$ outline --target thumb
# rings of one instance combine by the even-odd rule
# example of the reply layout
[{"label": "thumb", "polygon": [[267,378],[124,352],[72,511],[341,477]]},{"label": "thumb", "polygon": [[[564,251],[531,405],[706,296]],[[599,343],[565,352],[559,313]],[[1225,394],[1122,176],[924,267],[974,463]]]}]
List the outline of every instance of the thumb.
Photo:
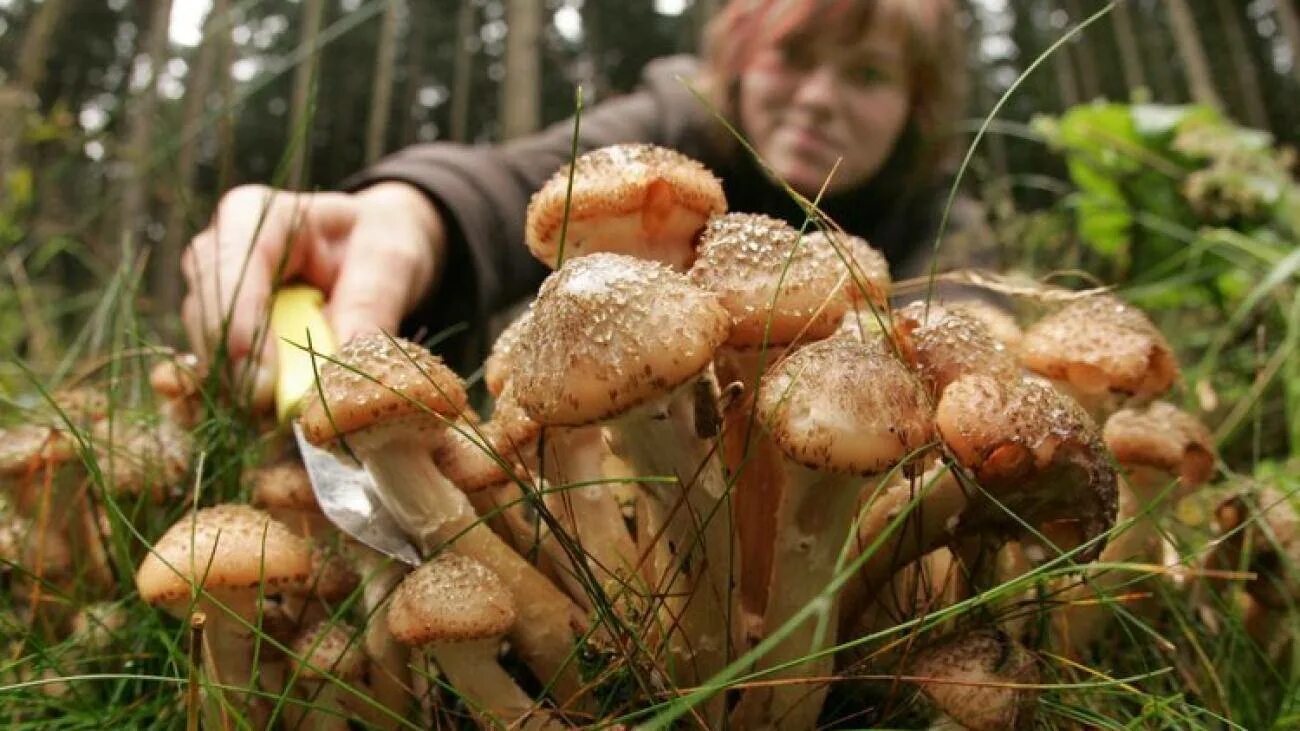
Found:
[{"label": "thumb", "polygon": [[402,318],[426,288],[432,272],[432,251],[422,231],[415,223],[392,217],[367,215],[359,217],[351,232],[326,312],[341,344],[359,334],[376,331],[396,333]]}]

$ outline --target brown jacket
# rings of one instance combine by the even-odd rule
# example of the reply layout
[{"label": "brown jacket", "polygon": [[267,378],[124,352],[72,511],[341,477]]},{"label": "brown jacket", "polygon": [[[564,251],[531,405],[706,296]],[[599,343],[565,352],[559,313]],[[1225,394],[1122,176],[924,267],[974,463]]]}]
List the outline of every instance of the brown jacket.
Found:
[{"label": "brown jacket", "polygon": [[[524,218],[529,197],[570,158],[573,129],[570,119],[529,137],[494,147],[435,143],[414,146],[396,153],[349,180],[351,190],[385,180],[407,181],[425,191],[441,211],[448,227],[448,261],[438,290],[410,316],[405,328],[441,337],[437,347],[459,369],[476,367],[486,349],[486,323],[493,314],[532,294],[548,271],[524,247]],[[712,113],[683,81],[697,77],[698,65],[691,57],[675,56],[650,63],[638,91],[597,104],[581,113],[579,152],[618,142],[648,142],[672,148],[700,160],[722,179],[730,210],[767,213],[801,226],[804,216],[780,188],[768,180],[740,147],[718,143],[723,137]],[[906,134],[883,171],[867,186],[822,201],[822,209],[849,232],[865,237],[886,254],[895,278],[917,275],[926,269],[947,187],[918,190],[902,184],[911,136]]]}]

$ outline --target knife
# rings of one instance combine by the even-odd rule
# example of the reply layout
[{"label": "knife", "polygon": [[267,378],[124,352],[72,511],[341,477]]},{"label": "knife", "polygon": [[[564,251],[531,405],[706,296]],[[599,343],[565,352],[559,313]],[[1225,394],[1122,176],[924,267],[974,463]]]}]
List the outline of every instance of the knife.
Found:
[{"label": "knife", "polygon": [[276,409],[280,423],[289,422],[316,499],[323,513],[337,528],[362,544],[411,566],[421,565],[420,552],[377,498],[374,478],[350,456],[339,456],[313,445],[306,439],[296,418],[304,398],[315,389],[317,371],[337,349],[336,340],[324,316],[322,291],[309,286],[293,285],[278,289],[272,302],[270,325],[277,347]]}]

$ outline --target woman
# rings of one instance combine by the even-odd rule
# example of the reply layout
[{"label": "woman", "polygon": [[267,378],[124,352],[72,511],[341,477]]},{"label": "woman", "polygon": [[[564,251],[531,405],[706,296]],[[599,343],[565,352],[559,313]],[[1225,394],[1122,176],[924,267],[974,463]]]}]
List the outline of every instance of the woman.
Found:
[{"label": "woman", "polygon": [[[710,25],[703,64],[681,56],[651,63],[637,92],[601,103],[583,113],[579,143],[582,150],[628,140],[658,143],[699,159],[721,177],[731,210],[767,213],[800,225],[804,214],[717,120],[717,114],[733,121],[774,174],[810,200],[821,192],[821,208],[847,231],[865,237],[885,253],[897,277],[924,270],[947,188],[945,166],[956,140],[950,131],[963,105],[964,59],[952,0],[732,0]],[[229,311],[228,350],[235,360],[249,356],[282,258],[281,280],[302,279],[329,292],[328,314],[341,339],[366,330],[422,329],[430,333],[465,322],[461,336],[443,344],[443,352],[463,366],[480,358],[488,317],[531,293],[547,271],[523,247],[523,219],[529,195],[570,158],[572,123],[566,121],[534,136],[494,148],[431,144],[404,149],[349,181],[350,193],[293,194],[256,186],[238,187],[224,196],[209,228],[195,238],[183,261],[189,292],[182,315],[195,348],[205,355]],[[258,356],[266,364],[272,351],[268,344]],[[695,95],[697,90],[711,100],[713,111]]]}]

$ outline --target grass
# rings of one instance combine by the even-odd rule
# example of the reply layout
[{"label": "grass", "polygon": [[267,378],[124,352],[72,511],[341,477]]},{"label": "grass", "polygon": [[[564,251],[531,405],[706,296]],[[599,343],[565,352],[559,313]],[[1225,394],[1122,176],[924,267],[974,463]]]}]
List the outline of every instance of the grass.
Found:
[{"label": "grass", "polygon": [[[1068,591],[1081,577],[1068,554],[950,604],[924,602],[895,625],[840,642],[832,651],[856,658],[833,688],[822,720],[840,727],[914,727],[925,719],[923,704],[900,666],[911,650],[956,625],[1023,621],[1039,636],[1038,725],[1047,728],[1288,728],[1300,723],[1300,692],[1292,650],[1272,657],[1250,637],[1237,598],[1248,564],[1232,567],[1231,578],[1194,577],[1180,589],[1163,567],[1119,562],[1090,567],[1124,577],[1097,597]],[[196,721],[196,652],[191,628],[138,601],[132,576],[150,542],[193,506],[247,499],[249,468],[284,449],[284,433],[260,428],[243,394],[228,385],[224,352],[216,353],[217,366],[202,386],[203,417],[193,430],[196,459],[189,476],[162,505],[118,494],[89,434],[65,414],[54,414],[80,445],[70,475],[30,477],[86,484],[88,497],[106,511],[113,585],[96,587],[82,576],[65,583],[43,582],[35,627],[27,616],[31,603],[11,589],[0,598],[0,719],[10,728],[180,728]],[[1256,449],[1244,459],[1235,453],[1215,485],[1158,519],[1166,541],[1193,566],[1212,549],[1209,510],[1226,493],[1266,479],[1288,496],[1300,489],[1296,471],[1270,467],[1263,432],[1280,399],[1294,422],[1300,384],[1294,352],[1300,333],[1300,297],[1294,282],[1299,260],[1288,245],[1266,250],[1231,235],[1181,231],[1191,248],[1238,261],[1255,273],[1255,285],[1240,306],[1212,328],[1166,328],[1176,347],[1200,357],[1187,363],[1189,388],[1213,380],[1222,367],[1252,367],[1256,377],[1216,428],[1221,441],[1249,431]],[[110,419],[156,419],[157,402],[145,384],[149,367],[166,351],[138,310],[144,257],[126,241],[118,269],[103,281],[96,300],[66,300],[39,283],[50,254],[38,241],[8,255],[35,275],[25,280],[10,271],[11,288],[0,293],[4,311],[60,313],[83,321],[54,345],[59,357],[37,368],[13,355],[0,364],[4,422],[14,423],[49,410],[54,387],[90,383],[108,398]],[[593,575],[580,577],[609,636],[587,636],[572,657],[592,684],[602,719],[666,729],[689,719],[695,703],[714,693],[765,682],[749,665],[795,624],[825,616],[827,601],[886,539],[883,535],[850,563],[847,549],[834,580],[790,622],[699,689],[666,686],[662,651],[643,642],[663,587],[626,586],[614,597],[600,590]],[[1113,616],[1104,641],[1073,658],[1041,636],[1051,610],[1065,603],[1097,601]],[[73,612],[92,600],[110,601],[125,619],[104,646],[90,648],[63,628]],[[578,485],[539,486],[535,475],[516,473],[529,510],[572,556],[582,551],[540,497]],[[442,728],[468,725],[467,709],[432,672],[422,679],[438,702],[432,716]],[[1134,293],[1181,286],[1199,276],[1197,251],[1189,251]],[[1241,332],[1264,307],[1280,311],[1282,331],[1259,339]],[[364,627],[361,588],[332,608],[331,620]],[[294,706],[314,704],[286,690],[264,696],[279,717]],[[289,649],[258,622],[259,654],[271,656]],[[1295,606],[1278,611],[1275,636],[1287,636],[1297,629]],[[13,589],[37,578],[10,564],[4,581]],[[628,597],[645,607],[643,616],[628,619],[615,610]],[[818,215],[815,201],[802,201],[809,215],[804,227],[833,227]],[[1129,609],[1147,596],[1159,609],[1153,614]],[[982,126],[970,151],[994,124],[995,109]],[[1169,230],[1175,223],[1150,219],[1142,224]],[[919,497],[889,528],[898,531]],[[1116,525],[1112,539],[1139,524]],[[506,454],[493,456],[512,469]],[[336,685],[348,685],[322,668]]]}]

